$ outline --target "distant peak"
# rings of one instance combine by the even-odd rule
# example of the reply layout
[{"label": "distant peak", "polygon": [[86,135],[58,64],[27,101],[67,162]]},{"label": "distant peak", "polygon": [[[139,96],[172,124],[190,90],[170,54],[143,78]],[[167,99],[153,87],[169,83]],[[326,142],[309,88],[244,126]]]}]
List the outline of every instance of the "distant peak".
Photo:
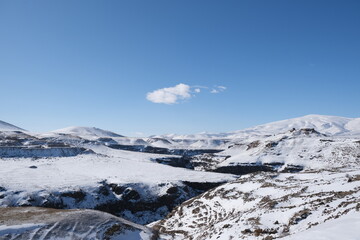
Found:
[{"label": "distant peak", "polygon": [[0,131],[27,131],[23,129],[16,126],[0,120]]},{"label": "distant peak", "polygon": [[65,128],[52,131],[52,132],[57,133],[61,133],[73,135],[77,136],[81,136],[100,137],[123,137],[122,135],[106,130],[94,127],[87,127],[75,126],[71,126]]}]

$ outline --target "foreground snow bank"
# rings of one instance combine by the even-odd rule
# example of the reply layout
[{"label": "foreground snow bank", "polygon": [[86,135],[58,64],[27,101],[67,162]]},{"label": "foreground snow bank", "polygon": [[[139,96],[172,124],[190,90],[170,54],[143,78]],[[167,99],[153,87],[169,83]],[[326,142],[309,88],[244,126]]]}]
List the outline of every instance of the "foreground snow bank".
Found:
[{"label": "foreground snow bank", "polygon": [[360,212],[352,211],[346,215],[338,218],[330,220],[322,224],[309,229],[292,236],[282,238],[282,240],[337,240],[341,239],[346,240],[358,240],[360,237],[359,229],[360,225]]},{"label": "foreground snow bank", "polygon": [[125,220],[106,213],[92,210],[63,210],[44,208],[38,208],[27,207],[23,208],[0,208],[0,239],[36,240],[41,239],[104,239],[145,240],[150,239],[153,234],[151,230],[143,226],[135,224]]}]

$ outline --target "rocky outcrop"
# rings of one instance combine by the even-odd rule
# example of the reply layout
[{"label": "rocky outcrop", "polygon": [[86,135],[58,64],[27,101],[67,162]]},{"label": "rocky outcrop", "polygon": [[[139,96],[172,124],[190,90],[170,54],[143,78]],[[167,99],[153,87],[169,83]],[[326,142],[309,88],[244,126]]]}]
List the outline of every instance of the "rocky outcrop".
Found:
[{"label": "rocky outcrop", "polygon": [[109,144],[108,147],[115,149],[130,151],[161,154],[171,155],[188,156],[192,156],[207,153],[216,153],[221,151],[223,150],[211,149],[172,149],[156,147],[151,146],[147,145],[129,145],[113,144]]},{"label": "rocky outcrop", "polygon": [[14,158],[18,157],[23,158],[40,158],[45,157],[43,158],[50,157],[66,157],[75,156],[80,154],[93,153],[93,151],[85,148],[79,147],[50,147],[46,148],[38,147],[0,147],[0,157],[5,158]]},{"label": "rocky outcrop", "polygon": [[2,206],[16,206],[27,207],[32,206],[61,209],[66,209],[83,208],[100,210],[106,212],[125,218],[140,224],[146,224],[163,218],[175,207],[187,200],[223,183],[223,182],[216,183],[198,182],[184,182],[160,184],[153,186],[147,186],[143,184],[116,184],[103,181],[95,188],[90,188],[66,189],[59,191],[50,191],[44,190],[40,192],[29,193],[20,191],[16,192],[11,191],[4,188],[0,188],[0,202]]},{"label": "rocky outcrop", "polygon": [[224,184],[187,201],[178,206],[164,219],[154,224],[153,228],[157,230],[163,239],[194,239],[198,240],[219,239],[274,239],[293,235],[329,220],[339,218],[351,212],[358,212],[360,208],[359,204],[360,194],[360,177],[360,170],[343,171],[314,171],[295,173],[257,173],[245,175],[233,182]]}]

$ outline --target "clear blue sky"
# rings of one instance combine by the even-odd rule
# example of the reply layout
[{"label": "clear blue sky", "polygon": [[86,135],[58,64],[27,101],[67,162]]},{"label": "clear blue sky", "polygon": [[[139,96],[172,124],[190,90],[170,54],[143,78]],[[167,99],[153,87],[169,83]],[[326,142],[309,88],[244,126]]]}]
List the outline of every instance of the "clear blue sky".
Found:
[{"label": "clear blue sky", "polygon": [[[35,1],[0,0],[0,119],[32,131],[47,131],[70,126],[94,126],[130,136],[142,131],[145,135],[167,133],[222,132],[236,130],[267,122],[311,114],[336,115],[350,117],[360,117],[360,0],[338,0],[262,0],[233,1],[187,0],[115,0],[97,1],[89,0]],[[175,104],[154,103],[146,99],[146,94],[157,89],[174,86],[181,83],[191,86],[205,86],[210,89],[203,89],[192,97]],[[225,86],[226,90],[214,95],[209,92],[214,86]]]}]

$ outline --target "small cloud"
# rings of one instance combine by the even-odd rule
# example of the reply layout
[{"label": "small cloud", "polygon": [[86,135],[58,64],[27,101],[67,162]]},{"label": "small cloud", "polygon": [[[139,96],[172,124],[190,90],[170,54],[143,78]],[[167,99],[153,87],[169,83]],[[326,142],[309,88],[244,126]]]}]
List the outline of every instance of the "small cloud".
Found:
[{"label": "small cloud", "polygon": [[224,86],[216,86],[209,92],[215,94],[225,91],[227,88]]},{"label": "small cloud", "polygon": [[160,89],[147,93],[146,99],[150,101],[155,103],[172,104],[178,103],[179,100],[182,100],[191,98],[192,96],[190,93],[190,86],[185,84],[181,83],[173,87],[164,88]]},{"label": "small cloud", "polygon": [[204,89],[206,89],[203,91],[209,92],[215,94],[225,91],[227,88],[223,86],[216,86],[212,88],[211,88],[204,86],[194,85],[196,86],[190,86],[186,84],[181,83],[173,87],[163,88],[155,90],[151,92],[147,92],[146,99],[154,103],[171,104],[175,104],[180,102],[178,101],[189,99],[193,97]]}]

